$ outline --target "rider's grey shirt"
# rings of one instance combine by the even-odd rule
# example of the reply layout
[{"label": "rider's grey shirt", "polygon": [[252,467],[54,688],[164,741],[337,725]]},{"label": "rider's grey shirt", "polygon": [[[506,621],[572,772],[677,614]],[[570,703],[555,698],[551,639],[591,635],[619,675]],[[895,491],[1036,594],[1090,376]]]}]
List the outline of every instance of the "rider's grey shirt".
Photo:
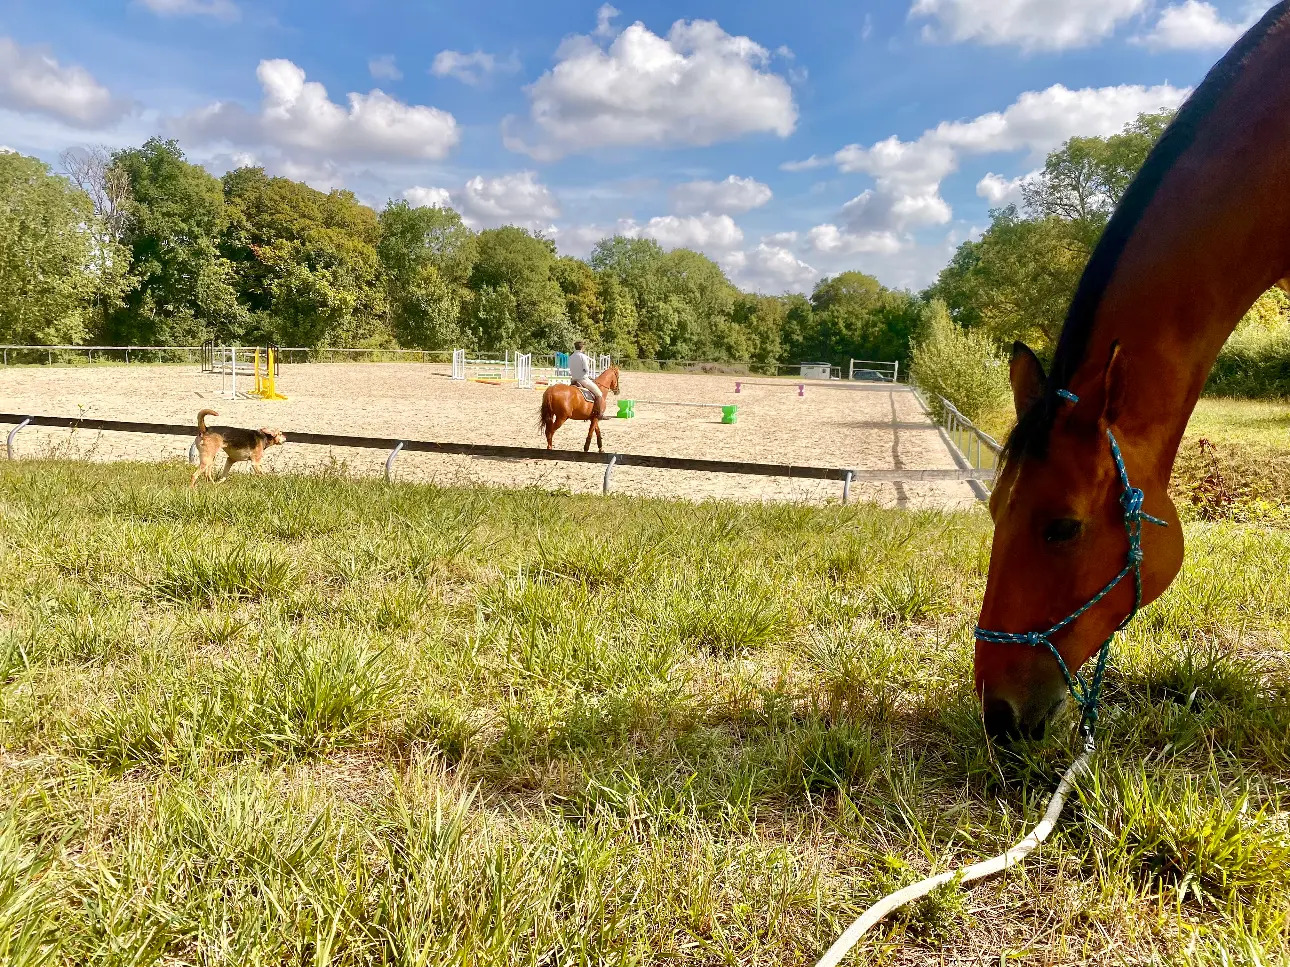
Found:
[{"label": "rider's grey shirt", "polygon": [[589,374],[591,366],[591,362],[588,356],[581,352],[575,352],[569,356],[569,372],[571,381],[576,381],[587,378]]}]

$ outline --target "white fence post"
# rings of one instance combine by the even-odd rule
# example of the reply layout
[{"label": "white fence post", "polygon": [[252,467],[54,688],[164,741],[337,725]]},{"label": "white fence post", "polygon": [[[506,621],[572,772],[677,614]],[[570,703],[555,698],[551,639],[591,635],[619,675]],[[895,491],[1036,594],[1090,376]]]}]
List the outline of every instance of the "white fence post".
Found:
[{"label": "white fence post", "polygon": [[466,377],[466,351],[462,349],[453,350],[452,357],[452,365],[451,378],[455,380],[464,380]]},{"label": "white fence post", "polygon": [[533,389],[535,385],[532,371],[531,354],[521,354],[517,352],[515,357],[517,386],[521,389]]}]

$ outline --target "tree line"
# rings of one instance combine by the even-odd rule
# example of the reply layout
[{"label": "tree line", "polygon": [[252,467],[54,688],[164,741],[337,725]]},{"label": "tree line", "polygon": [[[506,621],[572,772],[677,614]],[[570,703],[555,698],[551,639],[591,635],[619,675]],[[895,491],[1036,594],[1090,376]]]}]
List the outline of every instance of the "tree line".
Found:
[{"label": "tree line", "polygon": [[[921,293],[888,289],[860,270],[822,279],[810,294],[764,295],[740,291],[713,260],[691,249],[664,250],[653,240],[620,236],[603,239],[586,260],[560,255],[552,239],[512,226],[475,231],[453,209],[391,201],[378,213],[344,189],[324,192],[251,166],[217,177],[186,160],[177,143],[153,138],[138,148],[68,152],[58,174],[36,158],[0,153],[0,342],[23,344],[193,345],[206,340],[325,347],[565,351],[576,338],[620,359],[710,360],[764,365],[820,360],[844,366],[849,358],[909,361],[921,335],[959,341],[967,367],[1021,339],[1045,356],[1052,351],[1081,273],[1115,206],[1172,116],[1144,113],[1113,137],[1072,138],[1048,156],[1042,169],[1021,183],[1019,202],[995,209],[982,236],[962,243],[934,283]],[[1219,367],[1228,388],[1268,381],[1290,390],[1290,333],[1285,296],[1273,290],[1255,306]],[[945,364],[959,351],[947,342],[933,354]]]},{"label": "tree line", "polygon": [[601,240],[587,260],[560,255],[551,239],[513,226],[474,231],[449,207],[417,207],[398,199],[377,212],[343,189],[324,192],[251,166],[217,177],[187,160],[177,143],[154,138],[136,149],[71,151],[62,157],[62,174],[36,159],[13,153],[0,155],[0,342],[18,344],[195,345],[207,340],[292,346],[563,351],[577,338],[623,359],[689,359],[765,364],[817,359],[843,365],[849,357],[903,359],[926,306],[912,293],[890,290],[860,271],[821,280],[811,295],[767,296],[740,291],[713,260],[688,248],[665,251],[653,240],[618,236]]}]

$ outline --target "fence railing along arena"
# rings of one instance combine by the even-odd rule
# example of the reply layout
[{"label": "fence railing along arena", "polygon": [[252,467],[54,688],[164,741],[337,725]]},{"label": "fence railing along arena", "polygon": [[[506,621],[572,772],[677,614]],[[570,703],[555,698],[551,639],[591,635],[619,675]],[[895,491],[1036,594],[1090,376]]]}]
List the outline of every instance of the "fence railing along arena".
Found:
[{"label": "fence railing along arena", "polygon": [[[451,378],[455,380],[468,380],[487,383],[514,383],[520,389],[534,389],[539,382],[547,385],[569,380],[568,354],[558,353],[539,358],[552,359],[552,366],[548,369],[534,370],[532,353],[524,354],[514,351],[505,351],[502,359],[470,359],[465,349],[457,349],[452,352]],[[592,370],[590,375],[594,378],[613,364],[609,354],[592,358]]]},{"label": "fence railing along arena", "polygon": [[930,405],[918,387],[910,387],[912,391],[929,418],[934,422],[957,465],[963,470],[981,473],[980,477],[968,478],[969,485],[980,500],[988,500],[989,492],[984,483],[994,479],[1003,448],[993,437],[981,430],[949,401],[938,394],[931,394],[939,406],[939,419],[937,410]]},{"label": "fence railing along arena", "polygon": [[[290,444],[359,448],[389,451],[384,465],[386,480],[391,479],[394,461],[402,451],[471,456],[481,458],[524,459],[599,464],[605,467],[601,493],[608,494],[614,467],[629,467],[841,481],[843,504],[847,503],[852,482],[904,483],[930,481],[977,481],[993,477],[993,471],[973,470],[867,470],[712,460],[625,453],[596,453],[513,446],[458,443],[301,432],[284,429]],[[30,425],[88,431],[137,433],[193,438],[196,428],[190,425],[131,422],[83,418],[0,413],[0,424],[14,427],[7,435],[7,454],[14,460],[14,445],[19,432]]]},{"label": "fence railing along arena", "polygon": [[899,361],[862,360],[850,359],[847,381],[858,380],[894,383],[898,382],[899,370]]},{"label": "fence railing along arena", "polygon": [[[32,362],[49,364],[83,356],[89,361],[154,362],[185,362],[204,352],[204,346],[124,346],[0,344],[0,364]],[[790,377],[794,383],[805,379],[842,382],[842,368],[822,363],[762,363],[641,358],[617,361],[620,367],[630,372],[692,374],[721,372],[736,376]],[[276,347],[279,362],[290,364],[330,362],[382,362],[405,361],[436,364],[456,363],[458,355],[465,356],[465,350],[423,350],[396,348],[321,347],[281,347]],[[846,380],[898,382],[899,364],[889,361],[851,360]],[[568,379],[568,353],[531,353],[537,383]],[[593,358],[593,376],[613,364],[608,354]],[[486,361],[493,365],[507,361]]]},{"label": "fence railing along arena", "polygon": [[69,356],[78,357],[84,354],[87,360],[93,362],[96,358],[101,362],[121,361],[126,363],[137,362],[157,362],[186,361],[203,352],[204,346],[153,346],[133,345],[117,346],[95,345],[58,345],[2,344],[0,348],[0,366],[23,362],[27,360],[52,365],[59,358]]}]

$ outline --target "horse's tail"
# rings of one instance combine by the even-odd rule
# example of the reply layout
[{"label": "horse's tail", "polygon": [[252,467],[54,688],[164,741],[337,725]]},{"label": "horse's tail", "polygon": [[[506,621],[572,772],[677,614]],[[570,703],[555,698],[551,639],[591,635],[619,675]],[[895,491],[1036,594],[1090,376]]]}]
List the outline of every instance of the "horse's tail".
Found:
[{"label": "horse's tail", "polygon": [[539,428],[544,430],[555,420],[555,415],[546,393],[544,393],[541,401],[539,420]]}]

